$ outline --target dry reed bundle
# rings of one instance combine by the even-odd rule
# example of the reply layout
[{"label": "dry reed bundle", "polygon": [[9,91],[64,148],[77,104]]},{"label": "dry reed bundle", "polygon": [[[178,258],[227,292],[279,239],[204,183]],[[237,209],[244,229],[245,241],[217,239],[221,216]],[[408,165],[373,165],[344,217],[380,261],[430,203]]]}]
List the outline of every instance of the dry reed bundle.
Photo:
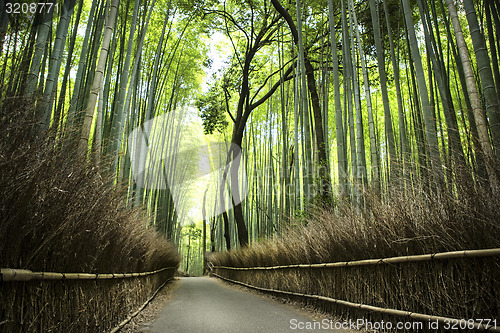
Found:
[{"label": "dry reed bundle", "polygon": [[[411,194],[393,191],[391,198],[384,203],[368,196],[368,209],[360,211],[349,207],[340,212],[317,210],[307,224],[291,226],[282,237],[256,244],[244,249],[214,254],[209,259],[214,266],[247,267],[322,263],[382,258],[474,249],[500,248],[500,199],[490,193],[488,188],[472,188],[458,184],[451,193],[438,195],[416,191]],[[217,273],[227,278],[259,287],[322,296],[357,303],[453,318],[500,319],[500,257],[458,258],[445,260],[339,267],[239,271],[218,268]],[[313,300],[312,304],[337,315],[376,320],[397,320],[390,317],[330,303]]]},{"label": "dry reed bundle", "polygon": [[[112,186],[114,180],[106,175],[97,167],[76,156],[75,142],[69,135],[58,137],[52,133],[36,135],[36,124],[30,112],[19,112],[23,105],[19,105],[19,109],[3,109],[0,115],[0,246],[0,266],[4,267],[54,272],[115,273],[131,273],[157,270],[166,267],[178,266],[180,259],[175,247],[154,231],[146,230],[147,218],[141,210],[125,208],[123,191]],[[113,280],[88,280],[7,282],[0,285],[0,332],[38,332],[43,331],[86,332],[101,332],[112,327],[122,320],[140,304],[167,279],[173,275],[173,269],[152,276]]]}]

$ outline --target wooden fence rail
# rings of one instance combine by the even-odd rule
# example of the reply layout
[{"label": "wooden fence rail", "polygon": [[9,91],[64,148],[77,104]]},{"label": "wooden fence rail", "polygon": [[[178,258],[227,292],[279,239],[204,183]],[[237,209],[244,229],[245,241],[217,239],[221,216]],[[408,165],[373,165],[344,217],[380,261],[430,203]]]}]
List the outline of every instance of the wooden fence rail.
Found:
[{"label": "wooden fence rail", "polygon": [[34,272],[30,270],[20,269],[4,268],[0,269],[0,282],[24,281],[37,280],[90,280],[113,279],[119,279],[146,276],[156,274],[168,270],[177,269],[177,267],[167,267],[155,271],[136,273],[116,273],[102,274],[80,273],[66,273],[44,272]]},{"label": "wooden fence rail", "polygon": [[318,295],[314,295],[301,293],[264,288],[255,286],[227,278],[214,273],[211,273],[215,276],[229,282],[245,286],[246,287],[261,291],[308,298],[334,303],[346,306],[389,315],[394,316],[411,318],[416,320],[425,322],[436,321],[444,325],[451,325],[455,323],[464,324],[465,329],[472,329],[476,330],[500,333],[500,327],[498,327],[496,321],[488,323],[482,323],[460,319],[417,313],[414,312],[380,307],[346,301]]},{"label": "wooden fence rail", "polygon": [[[336,304],[350,308],[392,316],[411,318],[415,320],[424,322],[431,321],[436,321],[443,325],[456,323],[470,325],[465,328],[470,329],[492,332],[500,332],[500,327],[496,325],[500,324],[500,318],[493,318],[480,322],[473,320],[458,319],[454,318],[409,311],[365,304],[365,302],[354,302],[332,297],[303,292],[299,285],[295,291],[280,290],[272,288],[268,288],[249,283],[238,281],[239,277],[233,278],[233,275],[238,276],[247,272],[252,276],[251,270],[257,274],[267,271],[291,269],[286,273],[295,271],[298,275],[301,269],[311,269],[334,268],[357,266],[380,265],[401,264],[414,262],[443,261],[454,259],[474,258],[485,257],[496,257],[500,256],[500,248],[495,248],[491,249],[467,250],[418,255],[402,256],[377,259],[368,259],[328,263],[310,264],[300,264],[250,267],[239,267],[217,266],[210,263],[208,265],[212,275],[227,281],[265,292],[269,292],[291,296],[297,296]],[[260,279],[265,279],[266,274],[260,274]],[[230,277],[221,275],[229,275]]]},{"label": "wooden fence rail", "polygon": [[496,248],[492,249],[468,250],[446,252],[430,254],[407,256],[402,256],[386,258],[338,262],[330,263],[308,264],[299,264],[285,265],[269,266],[247,267],[239,267],[217,266],[211,265],[212,268],[231,270],[239,270],[243,271],[248,270],[271,270],[293,268],[326,268],[354,266],[390,264],[437,260],[445,260],[463,258],[483,257],[500,256],[500,248]]}]

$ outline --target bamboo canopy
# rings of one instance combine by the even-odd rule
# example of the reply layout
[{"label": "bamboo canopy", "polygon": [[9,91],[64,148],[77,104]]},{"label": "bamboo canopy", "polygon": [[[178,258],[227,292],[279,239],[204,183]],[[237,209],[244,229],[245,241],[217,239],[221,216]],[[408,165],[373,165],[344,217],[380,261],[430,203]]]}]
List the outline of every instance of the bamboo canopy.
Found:
[{"label": "bamboo canopy", "polygon": [[402,256],[378,259],[371,259],[352,261],[348,261],[331,263],[309,264],[300,264],[288,265],[270,266],[248,267],[239,267],[213,266],[213,267],[218,269],[237,270],[270,270],[292,268],[327,268],[353,266],[373,265],[384,264],[390,264],[427,261],[436,260],[446,260],[462,258],[485,257],[500,256],[500,248],[495,248],[493,249],[467,250],[446,252],[430,254],[407,256]]},{"label": "bamboo canopy", "polygon": [[101,274],[79,273],[66,273],[44,272],[34,272],[30,270],[20,269],[4,268],[0,269],[0,281],[3,282],[20,281],[43,280],[90,280],[117,279],[139,277],[156,274],[167,270],[176,269],[176,267],[167,267],[155,271],[136,273],[117,273]]}]

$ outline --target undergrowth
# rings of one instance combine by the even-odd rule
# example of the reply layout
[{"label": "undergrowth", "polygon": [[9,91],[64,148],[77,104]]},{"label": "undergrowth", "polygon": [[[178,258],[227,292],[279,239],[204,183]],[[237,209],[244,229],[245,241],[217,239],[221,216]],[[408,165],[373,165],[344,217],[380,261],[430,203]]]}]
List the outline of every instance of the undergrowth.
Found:
[{"label": "undergrowth", "polygon": [[[88,162],[76,154],[78,142],[71,135],[57,136],[52,132],[37,134],[37,124],[31,112],[4,108],[0,114],[0,249],[0,267],[5,268],[27,269],[35,271],[102,273],[121,273],[150,271],[167,267],[177,267],[180,261],[176,248],[161,235],[154,231],[146,229],[147,217],[141,209],[126,208],[123,188],[113,185],[113,178],[107,175],[96,165]],[[136,307],[139,302],[175,271],[156,277],[110,282],[71,281],[69,286],[59,287],[60,282],[3,283],[0,287],[1,298],[0,331],[81,331],[101,331],[119,320]],[[50,319],[56,317],[63,321],[59,322]]]},{"label": "undergrowth", "polygon": [[488,189],[459,188],[460,193],[447,194],[439,196],[419,191],[408,194],[394,190],[385,203],[372,196],[367,199],[367,208],[362,210],[346,205],[340,210],[316,209],[306,223],[294,223],[279,237],[272,238],[243,249],[218,253],[210,258],[213,264],[241,267],[344,261],[452,251],[500,247],[500,198],[491,194]]},{"label": "undergrowth", "polygon": [[[344,203],[342,210],[315,209],[306,223],[293,223],[283,234],[248,247],[231,251],[211,254],[210,261],[215,266],[245,267],[334,262],[434,253],[451,251],[496,248],[500,247],[500,199],[486,186],[471,186],[466,177],[456,177],[457,181],[453,187],[444,188],[438,193],[424,190],[416,184],[413,188],[407,182],[405,191],[393,187],[383,201],[372,195],[367,194],[364,208],[357,208]],[[217,270],[218,274],[231,279],[266,288],[319,295],[363,304],[457,318],[496,318],[500,309],[499,299],[500,295],[500,260],[494,257],[386,265],[347,267],[324,269],[292,269],[245,271]],[[342,306],[312,302],[326,311],[355,318],[391,319]]]}]

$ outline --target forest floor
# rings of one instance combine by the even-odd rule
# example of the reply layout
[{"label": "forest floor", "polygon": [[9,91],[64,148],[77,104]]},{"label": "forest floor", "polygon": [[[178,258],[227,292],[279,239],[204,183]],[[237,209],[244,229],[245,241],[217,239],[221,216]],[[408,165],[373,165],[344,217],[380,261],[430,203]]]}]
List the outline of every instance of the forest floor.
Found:
[{"label": "forest floor", "polygon": [[315,311],[311,308],[305,308],[301,303],[291,303],[281,299],[272,298],[267,295],[252,291],[246,288],[232,285],[213,278],[203,277],[196,278],[178,278],[161,291],[149,305],[120,332],[131,333],[186,332],[289,332],[299,331],[316,332],[322,331],[335,332],[355,332],[351,330],[320,329],[322,330],[298,329],[300,324],[306,325],[325,321],[335,320]]}]

